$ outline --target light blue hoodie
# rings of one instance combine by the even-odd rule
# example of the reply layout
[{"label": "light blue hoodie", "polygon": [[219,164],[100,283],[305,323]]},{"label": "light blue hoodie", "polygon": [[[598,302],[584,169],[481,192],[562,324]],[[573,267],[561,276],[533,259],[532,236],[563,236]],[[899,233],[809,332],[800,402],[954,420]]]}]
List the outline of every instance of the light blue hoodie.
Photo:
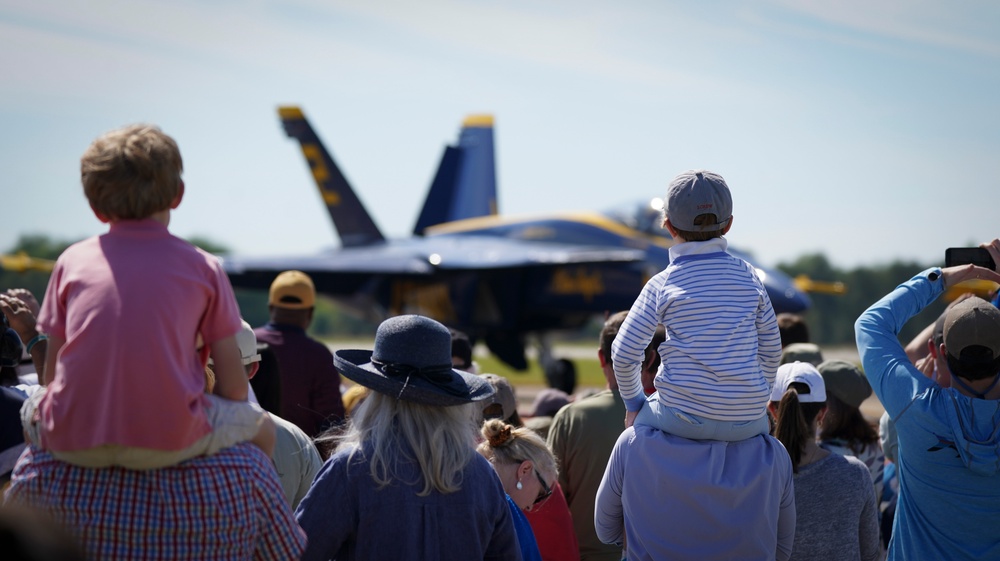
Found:
[{"label": "light blue hoodie", "polygon": [[898,461],[900,492],[888,560],[931,559],[1000,559],[1000,401],[971,398],[951,388],[942,388],[922,374],[909,362],[897,336],[904,323],[937,298],[944,290],[940,269],[935,268],[923,272],[898,287],[863,313],[856,323],[856,338],[864,369],[878,398],[895,424],[899,440]]}]

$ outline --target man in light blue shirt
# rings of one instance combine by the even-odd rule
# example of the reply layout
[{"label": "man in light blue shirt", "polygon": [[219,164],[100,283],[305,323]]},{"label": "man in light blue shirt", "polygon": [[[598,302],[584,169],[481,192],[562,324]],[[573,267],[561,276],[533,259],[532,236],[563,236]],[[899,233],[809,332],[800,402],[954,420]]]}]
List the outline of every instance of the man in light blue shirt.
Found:
[{"label": "man in light blue shirt", "polygon": [[[859,352],[870,383],[895,425],[899,444],[897,461],[900,489],[888,560],[925,559],[1000,559],[1000,384],[1000,310],[980,298],[970,298],[948,310],[940,352],[947,358],[947,372],[938,372],[937,381],[929,379],[911,364],[896,336],[906,321],[932,302],[947,288],[965,280],[984,279],[1000,283],[1000,273],[968,265],[943,269],[929,269],[908,280],[864,312],[855,324]],[[996,262],[1000,263],[1000,239],[986,246]]]},{"label": "man in light blue shirt", "polygon": [[795,510],[792,467],[789,455],[778,440],[766,434],[736,442],[706,440],[696,441],[669,434],[647,425],[634,425],[623,432],[616,443],[597,494],[595,524],[598,537],[606,543],[626,544],[628,561],[671,559],[781,561],[789,559],[795,534]]}]

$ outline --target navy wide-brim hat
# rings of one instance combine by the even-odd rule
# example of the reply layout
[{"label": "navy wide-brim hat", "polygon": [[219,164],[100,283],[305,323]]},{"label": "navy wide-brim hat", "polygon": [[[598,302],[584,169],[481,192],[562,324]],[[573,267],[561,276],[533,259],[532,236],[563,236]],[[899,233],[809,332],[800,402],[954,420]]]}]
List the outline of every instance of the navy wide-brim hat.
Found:
[{"label": "navy wide-brim hat", "polygon": [[486,400],[496,391],[489,382],[477,376],[451,368],[451,333],[445,326],[429,318],[416,315],[404,315],[386,319],[377,329],[373,350],[339,350],[334,353],[334,364],[342,375],[372,390],[403,400],[438,406],[451,406]]}]

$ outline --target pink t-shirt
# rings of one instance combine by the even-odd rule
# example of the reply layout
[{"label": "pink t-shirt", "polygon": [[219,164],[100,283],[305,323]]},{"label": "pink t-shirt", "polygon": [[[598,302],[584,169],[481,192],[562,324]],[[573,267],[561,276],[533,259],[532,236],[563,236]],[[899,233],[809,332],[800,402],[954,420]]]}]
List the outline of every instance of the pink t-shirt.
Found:
[{"label": "pink t-shirt", "polygon": [[204,370],[196,349],[197,334],[201,332],[206,346],[241,330],[240,315],[230,283],[215,257],[170,234],[165,226],[153,220],[113,222],[108,233],[76,243],[59,257],[50,280],[38,319],[39,331],[66,340],[56,359],[55,376],[40,406],[43,446],[54,451],[76,451],[107,444],[176,451],[188,447],[211,430],[204,415]]}]

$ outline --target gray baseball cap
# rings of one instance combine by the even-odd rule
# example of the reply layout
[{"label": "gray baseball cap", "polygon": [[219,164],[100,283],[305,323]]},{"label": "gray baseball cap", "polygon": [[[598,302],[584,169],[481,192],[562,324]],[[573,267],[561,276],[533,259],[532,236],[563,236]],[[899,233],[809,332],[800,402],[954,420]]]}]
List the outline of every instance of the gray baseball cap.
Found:
[{"label": "gray baseball cap", "polygon": [[[676,229],[692,232],[720,230],[725,227],[732,216],[732,200],[730,191],[724,179],[716,173],[705,170],[688,170],[676,176],[669,185],[664,210],[665,216]],[[695,218],[703,214],[714,214],[717,224],[695,226]]]}]

